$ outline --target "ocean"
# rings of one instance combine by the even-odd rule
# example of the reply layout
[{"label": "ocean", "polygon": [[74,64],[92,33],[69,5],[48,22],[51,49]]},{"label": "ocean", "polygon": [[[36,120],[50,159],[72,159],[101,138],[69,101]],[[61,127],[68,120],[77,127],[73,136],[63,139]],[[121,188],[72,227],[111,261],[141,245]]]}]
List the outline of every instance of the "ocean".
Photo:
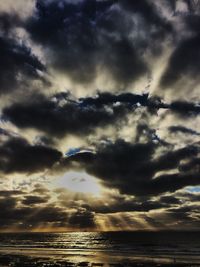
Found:
[{"label": "ocean", "polygon": [[[35,265],[30,264],[26,266],[48,266],[46,265],[39,265],[41,259],[46,262],[60,262],[71,263],[75,265],[82,263],[90,265],[102,266],[109,263],[114,264],[135,262],[143,264],[147,263],[174,264],[182,263],[187,264],[200,264],[200,232],[70,232],[66,233],[0,233],[0,266],[19,266],[14,263],[21,261],[20,266],[25,266],[21,262],[31,259]],[[12,263],[14,265],[8,265]]]}]

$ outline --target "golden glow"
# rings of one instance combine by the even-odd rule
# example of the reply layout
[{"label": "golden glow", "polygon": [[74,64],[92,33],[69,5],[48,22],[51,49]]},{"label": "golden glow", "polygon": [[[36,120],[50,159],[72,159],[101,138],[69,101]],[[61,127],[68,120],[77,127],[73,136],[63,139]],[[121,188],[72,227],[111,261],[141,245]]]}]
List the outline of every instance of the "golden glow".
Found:
[{"label": "golden glow", "polygon": [[62,187],[67,189],[73,192],[80,193],[91,194],[97,196],[99,196],[101,192],[100,186],[95,178],[83,172],[77,172],[71,171],[66,173],[65,172],[64,176],[58,178],[57,182],[56,183],[56,187]]}]

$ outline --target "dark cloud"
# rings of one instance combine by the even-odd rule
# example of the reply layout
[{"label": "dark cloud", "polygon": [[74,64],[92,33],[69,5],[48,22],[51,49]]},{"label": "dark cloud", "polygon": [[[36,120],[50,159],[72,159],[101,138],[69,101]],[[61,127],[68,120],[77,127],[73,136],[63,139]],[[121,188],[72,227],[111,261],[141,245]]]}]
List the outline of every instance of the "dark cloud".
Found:
[{"label": "dark cloud", "polygon": [[199,202],[200,200],[200,194],[199,192],[195,193],[185,192],[179,192],[177,195],[177,197],[181,199],[182,202],[187,202],[192,204],[194,202]]},{"label": "dark cloud", "polygon": [[[195,212],[197,210],[198,210],[199,207],[196,205],[191,205],[189,206],[183,206],[176,208],[172,208],[168,209],[168,211],[178,213],[183,213],[183,216],[188,213]],[[180,216],[180,214],[177,215]]]},{"label": "dark cloud", "polygon": [[6,197],[15,196],[22,195],[25,193],[23,191],[17,190],[0,190],[0,197]]},{"label": "dark cloud", "polygon": [[130,83],[135,81],[143,75],[147,74],[148,70],[147,65],[143,62],[143,58],[140,55],[135,47],[134,47],[132,42],[125,37],[122,37],[121,40],[114,42],[110,37],[105,45],[108,51],[105,51],[104,60],[102,64],[102,69],[107,69],[118,86],[126,86]]},{"label": "dark cloud", "polygon": [[184,172],[191,172],[195,170],[196,172],[200,172],[200,158],[198,157],[196,158],[191,159],[186,163],[184,163],[180,165],[180,170]]},{"label": "dark cloud", "polygon": [[116,201],[113,205],[113,203],[105,205],[106,204],[100,203],[100,205],[98,206],[94,206],[90,205],[88,208],[88,209],[97,213],[107,214],[108,213],[128,212],[147,212],[151,210],[154,210],[168,207],[169,206],[164,203],[161,203],[156,201],[152,201],[138,202],[135,200],[128,200],[130,201],[125,200],[123,198],[117,199],[116,200]]},{"label": "dark cloud", "polygon": [[181,229],[198,229],[200,225],[199,216],[199,205],[195,204],[191,204],[193,205],[186,205],[174,208],[171,208],[167,210],[166,215],[167,216],[169,221],[171,221],[172,225],[175,221],[180,230]]},{"label": "dark cloud", "polygon": [[80,98],[80,101],[82,106],[94,106],[98,108],[99,108],[105,105],[111,105],[115,103],[123,103],[131,106],[132,107],[134,105],[139,104],[143,106],[148,106],[148,104],[150,105],[149,97],[148,94],[139,95],[130,93],[124,93],[116,95],[111,93],[106,92],[104,93],[97,93],[99,94],[95,97],[92,97]]},{"label": "dark cloud", "polygon": [[[118,3],[122,11],[118,13],[124,14],[126,18],[122,24],[115,21],[122,21],[122,19],[118,19],[115,17],[109,17],[105,19],[106,30],[110,29],[116,33],[118,33],[119,29],[123,29],[123,34],[128,36],[129,35],[136,36],[131,39],[138,53],[144,54],[147,52],[149,52],[155,56],[160,55],[162,49],[162,45],[161,41],[170,36],[173,32],[173,28],[171,24],[166,19],[162,17],[162,13],[157,9],[153,2],[147,1],[146,0],[141,2],[128,0],[123,1],[119,0]],[[119,16],[117,12],[116,14]]]},{"label": "dark cloud", "polygon": [[0,12],[0,47],[1,55],[0,78],[0,93],[8,94],[9,93],[20,88],[22,89],[28,90],[32,83],[32,81],[40,81],[44,85],[49,84],[43,74],[46,73],[46,68],[39,58],[32,52],[32,48],[27,45],[25,38],[20,38],[16,32],[16,29],[21,29],[25,26],[22,20],[14,11],[8,13],[4,12]]},{"label": "dark cloud", "polygon": [[155,26],[154,36],[152,33],[152,38],[161,39],[163,38],[163,35],[172,31],[172,25],[162,17],[162,15],[156,7],[153,2],[147,1],[149,0],[139,1],[126,0],[123,0],[119,1],[122,6],[126,8],[129,12],[138,13],[151,25]]},{"label": "dark cloud", "polygon": [[27,21],[27,28],[34,40],[41,43],[51,51],[49,56],[52,62],[51,63],[59,69],[69,73],[73,78],[81,80],[90,80],[95,74],[94,62],[96,56],[95,49],[96,51],[95,29],[92,25],[95,7],[92,3],[94,1],[89,1],[82,3],[68,3],[65,1],[36,1],[36,14]]},{"label": "dark cloud", "polygon": [[10,137],[14,135],[14,133],[8,130],[1,128],[0,129],[0,136],[3,136]]},{"label": "dark cloud", "polygon": [[[64,211],[57,207],[51,206],[34,208],[24,207],[18,208],[14,207],[10,207],[10,209],[4,209],[2,216],[0,220],[2,228],[3,229],[4,228],[15,227],[15,229],[29,230],[34,229],[34,228],[43,226],[44,227],[52,227],[57,225],[61,225],[65,222],[67,221],[67,215]],[[2,203],[3,206],[6,203]]]},{"label": "dark cloud", "polygon": [[168,5],[173,12],[175,12],[176,8],[176,0],[168,0],[166,1]]},{"label": "dark cloud", "polygon": [[[42,196],[26,195],[22,200],[20,196],[13,197],[9,197],[5,195],[0,197],[0,207],[2,211],[1,214],[0,222],[2,229],[8,229],[14,227],[15,230],[29,230],[34,229],[38,227],[43,227],[46,229],[49,227],[65,227],[66,229],[73,228],[77,229],[80,228],[85,229],[94,228],[96,227],[94,213],[83,208],[73,212],[69,211],[68,209],[57,206],[54,204],[47,204],[47,198]],[[19,205],[20,202],[23,205]]]},{"label": "dark cloud", "polygon": [[184,0],[184,2],[185,2],[190,13],[191,14],[195,15],[196,11],[197,13],[198,14],[199,9],[199,5],[198,1]]},{"label": "dark cloud", "polygon": [[[17,202],[15,198],[7,197],[3,198],[0,198],[0,208],[2,212],[1,211],[1,215],[0,222],[2,227],[4,227],[11,224],[16,220],[15,215],[18,215],[12,213],[16,206]],[[7,222],[9,221],[10,223]],[[13,216],[15,217],[12,217]]]},{"label": "dark cloud", "polygon": [[[73,155],[62,160],[60,165],[56,167],[61,169],[70,168],[76,168],[85,169],[88,173],[97,177],[101,180],[104,185],[110,188],[115,188],[119,189],[120,193],[140,196],[160,194],[166,192],[172,192],[189,185],[199,185],[199,175],[195,170],[190,173],[178,172],[176,170],[180,165],[182,160],[194,158],[199,154],[199,148],[195,146],[189,146],[178,150],[163,152],[161,156],[155,158],[156,151],[162,147],[162,145],[151,142],[145,143],[136,143],[134,144],[126,142],[122,140],[117,140],[115,143],[109,142],[98,147],[95,154],[89,153],[84,153]],[[164,172],[173,170],[173,174],[159,174],[159,172]]]},{"label": "dark cloud", "polygon": [[199,65],[200,59],[199,47],[200,45],[200,35],[198,34],[196,35],[191,37],[185,40],[184,40],[176,47],[169,60],[168,65],[161,79],[160,83],[162,87],[170,87],[172,88],[175,83],[182,78],[188,78],[188,79],[192,78],[192,80],[197,80],[198,82],[200,63]]},{"label": "dark cloud", "polygon": [[[155,7],[147,1],[140,3],[133,1],[98,1],[86,0],[76,3],[68,2],[63,0],[55,1],[47,1],[37,0],[35,13],[27,22],[26,27],[34,41],[43,45],[51,64],[57,69],[69,75],[73,80],[81,82],[89,82],[95,79],[99,68],[107,71],[108,74],[119,84],[125,85],[136,80],[143,75],[147,74],[148,68],[143,56],[146,50],[154,50],[155,55],[161,48],[161,42],[166,36],[172,32],[172,28],[170,24],[164,20]],[[134,34],[138,37],[133,38]]]},{"label": "dark cloud", "polygon": [[[52,204],[51,205],[45,204],[42,200],[42,195],[41,197],[41,201],[37,203],[31,200],[30,203],[23,203],[26,205],[18,205],[23,199],[21,195],[7,196],[5,195],[0,197],[0,203],[1,215],[0,222],[2,229],[9,229],[9,227],[16,229],[28,230],[33,229],[40,226],[46,227],[51,226],[57,225],[56,224],[60,225],[67,222],[68,214],[66,211],[59,207]],[[29,200],[29,196],[25,199]]]},{"label": "dark cloud", "polygon": [[[190,213],[186,212],[178,212],[178,209],[175,210],[170,212],[168,211],[162,212],[155,214],[151,215],[143,215],[142,218],[151,226],[155,229],[166,230],[170,230],[168,229],[175,230],[189,230],[187,229],[194,230],[198,230],[199,226],[199,220],[194,218]],[[168,235],[166,232],[166,236]]]},{"label": "dark cloud", "polygon": [[86,106],[78,101],[76,102],[66,101],[62,106],[58,100],[58,102],[51,99],[47,99],[43,97],[39,97],[34,101],[25,103],[17,104],[13,104],[13,106],[4,110],[4,115],[20,128],[31,128],[33,127],[52,135],[61,136],[67,134],[83,135],[90,132],[94,130],[95,127],[103,127],[109,124],[115,123],[118,119],[127,114],[128,110],[123,106],[111,106],[111,110],[109,110],[104,106],[98,109],[91,105]]},{"label": "dark cloud", "polygon": [[[62,207],[69,207],[73,209],[81,210],[90,212],[96,214],[111,214],[123,212],[147,212],[151,210],[154,210],[163,208],[167,208],[171,207],[171,203],[166,201],[156,200],[152,200],[149,196],[145,197],[135,197],[124,195],[117,194],[112,195],[112,194],[105,195],[101,198],[92,198],[90,196],[83,194],[72,193],[62,188],[60,188],[55,191],[58,195],[59,203]],[[170,197],[174,199],[174,197]]]},{"label": "dark cloud", "polygon": [[22,201],[22,204],[25,205],[30,206],[34,205],[43,204],[48,202],[49,197],[45,196],[44,198],[44,196],[40,197],[42,196],[31,195],[27,195],[27,197],[26,195]]},{"label": "dark cloud", "polygon": [[181,188],[183,188],[187,186],[195,186],[200,184],[199,179],[199,175],[198,173],[194,171],[194,172],[189,174],[185,173],[184,174],[178,172],[174,174],[167,174],[161,175],[155,179],[154,179],[150,185],[149,191],[150,190],[151,190],[158,194],[160,193],[169,192],[173,192]]},{"label": "dark cloud", "polygon": [[5,172],[3,173],[22,172],[29,173],[41,171],[45,170],[46,168],[50,168],[53,164],[61,158],[62,154],[58,151],[54,149],[48,147],[37,145],[32,145],[28,143],[25,139],[19,138],[11,138],[1,145],[0,152],[0,171]]},{"label": "dark cloud", "polygon": [[162,203],[170,204],[174,205],[173,204],[177,205],[175,204],[180,204],[181,202],[179,199],[173,196],[169,196],[171,195],[167,196],[162,196],[159,201]]},{"label": "dark cloud", "polygon": [[7,93],[13,91],[22,86],[27,87],[30,85],[30,80],[38,80],[45,81],[42,77],[39,72],[44,72],[45,68],[38,58],[32,53],[31,49],[24,44],[20,44],[15,40],[11,38],[5,37],[0,36],[0,47],[1,55],[0,78],[0,93]]},{"label": "dark cloud", "polygon": [[0,30],[3,35],[9,35],[11,31],[12,33],[13,28],[19,27],[22,26],[22,21],[17,14],[13,13],[0,12]]},{"label": "dark cloud", "polygon": [[189,30],[193,32],[193,34],[195,34],[199,33],[200,23],[200,15],[194,14],[191,16],[187,16],[183,19],[186,19],[184,20]]},{"label": "dark cloud", "polygon": [[180,116],[186,117],[191,116],[199,115],[200,113],[200,106],[198,102],[196,103],[194,103],[186,101],[182,101],[178,100],[180,101],[176,101],[172,102],[169,106],[169,109],[174,112]]},{"label": "dark cloud", "polygon": [[187,134],[191,135],[198,136],[200,135],[200,133],[199,133],[196,131],[189,128],[184,127],[184,126],[179,125],[177,126],[173,126],[169,127],[169,131],[172,133],[180,133],[184,134],[188,135]]},{"label": "dark cloud", "polygon": [[182,161],[180,160],[189,159],[197,156],[199,152],[199,150],[198,146],[192,145],[191,146],[187,146],[183,148],[181,148],[177,150],[168,151],[164,153],[152,162],[152,167],[158,171],[174,169],[180,165],[178,164]]},{"label": "dark cloud", "polygon": [[96,224],[95,223],[94,213],[91,212],[86,210],[80,210],[82,209],[78,210],[74,213],[71,214],[69,218],[68,223],[71,227],[82,229],[83,228],[95,228]]},{"label": "dark cloud", "polygon": [[163,140],[156,134],[156,130],[155,129],[151,129],[146,123],[138,123],[136,130],[136,136],[135,141],[138,142],[142,142],[143,140],[143,139],[147,141],[153,141],[153,142],[162,144],[164,146],[169,146],[171,145],[167,142]]},{"label": "dark cloud", "polygon": [[31,227],[37,226],[41,224],[50,223],[54,224],[55,223],[61,223],[61,224],[65,222],[66,224],[68,214],[67,213],[67,212],[60,208],[56,206],[52,205],[47,205],[47,206],[32,208],[21,208],[25,210],[31,215],[25,220],[26,225],[27,224],[32,226]]},{"label": "dark cloud", "polygon": [[[39,184],[41,177],[38,177],[38,184],[33,186],[31,180],[26,183],[32,187],[27,193],[21,190],[0,190],[0,224],[3,230],[9,228],[31,230],[38,227],[66,227],[66,229],[97,229],[96,215],[110,217],[111,224],[123,228],[125,224],[133,226],[132,214],[136,214],[135,225],[139,215],[150,227],[158,229],[169,227],[199,227],[198,203],[200,199],[199,193],[190,193],[182,188],[199,185],[200,162],[198,142],[188,145],[181,142],[184,135],[190,135],[196,139],[199,135],[199,131],[173,121],[171,126],[167,126],[172,138],[177,134],[175,142],[180,137],[177,144],[173,145],[160,137],[157,130],[160,126],[159,114],[158,110],[165,110],[163,117],[167,114],[176,114],[173,118],[186,120],[196,117],[200,114],[200,102],[191,100],[188,96],[173,102],[167,102],[152,93],[136,94],[122,92],[117,94],[99,91],[96,95],[76,98],[71,93],[61,92],[47,97],[41,93],[22,100],[12,98],[12,94],[19,88],[29,92],[42,83],[46,85],[47,67],[51,71],[70,77],[72,81],[81,84],[92,82],[101,75],[107,75],[106,79],[118,89],[132,89],[132,83],[151,76],[146,91],[150,89],[151,80],[155,77],[153,71],[159,62],[159,58],[166,58],[163,52],[165,48],[170,46],[173,50],[160,81],[160,88],[174,88],[181,81],[189,81],[189,84],[198,84],[199,78],[200,56],[199,52],[200,40],[199,30],[200,22],[199,15],[192,8],[189,1],[184,0],[190,12],[188,16],[168,18],[167,12],[176,12],[176,0],[165,0],[163,6],[152,0],[98,0],[67,1],[63,0],[36,0],[33,14],[23,19],[12,11],[8,13],[0,13],[0,46],[1,56],[0,79],[0,94],[11,94],[1,113],[0,142],[0,171],[3,175],[16,173],[27,174],[48,170],[48,174],[56,172],[75,171],[84,171],[97,178],[100,183],[108,189],[115,189],[100,199],[84,194],[78,194],[62,189],[55,190],[57,197],[51,196],[50,190]],[[129,126],[132,120],[133,133],[136,128],[136,134],[130,137],[129,142],[121,139],[112,142],[102,136],[102,142],[95,140],[95,130],[109,126],[120,131],[127,121]],[[55,147],[59,140],[67,135],[83,137],[93,133],[92,149],[86,147],[72,148],[64,156]],[[25,129],[35,129],[39,131],[31,144],[12,131],[13,124],[18,127],[17,133]],[[32,44],[42,53],[46,66],[33,51]],[[122,218],[117,219],[118,215],[113,213],[123,213]],[[124,214],[132,212],[131,217]],[[182,29],[179,35],[176,29]]]},{"label": "dark cloud", "polygon": [[33,190],[32,189],[32,194],[44,195],[42,196],[47,195],[48,195],[49,191],[50,193],[49,189],[48,189],[44,186],[43,185],[38,183],[39,184],[35,184]]},{"label": "dark cloud", "polygon": [[[95,97],[89,97],[77,99],[74,99],[66,93],[60,93],[49,98],[39,95],[32,97],[32,99],[27,99],[26,103],[14,103],[9,107],[4,108],[3,113],[4,119],[7,119],[20,128],[35,128],[52,136],[62,136],[67,134],[84,135],[94,131],[97,127],[104,127],[118,122],[127,115],[132,113],[141,107],[145,107],[150,114],[157,115],[157,111],[160,109],[164,109],[169,110],[180,116],[186,117],[199,115],[200,109],[199,104],[188,102],[178,101],[167,104],[157,97],[151,97],[147,94],[140,95],[129,93],[124,93],[117,95],[109,93],[100,93]],[[152,140],[163,143],[163,145],[169,145],[165,141],[160,139],[156,133],[156,131],[149,128],[147,124],[141,123],[137,126],[138,134],[137,140],[145,133]],[[53,140],[49,136],[37,137],[36,144],[53,145]]]}]

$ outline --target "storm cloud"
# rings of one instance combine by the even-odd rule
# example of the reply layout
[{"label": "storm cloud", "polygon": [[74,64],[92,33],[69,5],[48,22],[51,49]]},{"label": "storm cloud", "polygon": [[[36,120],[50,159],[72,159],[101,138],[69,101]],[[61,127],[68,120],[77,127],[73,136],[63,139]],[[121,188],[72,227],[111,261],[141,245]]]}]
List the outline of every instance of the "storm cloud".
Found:
[{"label": "storm cloud", "polygon": [[85,105],[78,101],[71,101],[63,98],[64,104],[60,106],[60,101],[57,97],[49,99],[38,96],[35,102],[30,100],[29,103],[15,104],[11,107],[4,110],[5,117],[9,119],[20,128],[30,128],[34,127],[49,134],[58,136],[62,136],[66,134],[84,135],[94,130],[95,127],[103,127],[109,124],[114,123],[128,112],[127,108],[123,106],[113,106],[107,108],[104,106],[98,109],[91,105]]},{"label": "storm cloud", "polygon": [[[46,81],[42,76],[42,72],[45,72],[45,67],[43,63],[39,59],[36,55],[33,54],[30,47],[26,46],[25,43],[19,42],[11,37],[8,37],[0,35],[0,48],[2,56],[1,55],[0,78],[0,92],[6,94],[19,88],[22,87],[24,88],[29,86],[31,81],[38,80],[44,82]],[[4,21],[2,24],[5,31],[9,28],[9,23]],[[1,16],[0,18],[0,28],[1,26]]]},{"label": "storm cloud", "polygon": [[198,82],[199,82],[198,75],[199,77],[199,72],[200,64],[199,66],[200,56],[199,48],[200,44],[200,35],[198,34],[194,36],[192,36],[192,37],[182,41],[171,55],[167,68],[164,73],[161,79],[161,86],[166,87],[172,87],[175,83],[183,78],[189,78],[191,77]]},{"label": "storm cloud", "polygon": [[52,166],[52,165],[62,157],[62,153],[55,149],[43,146],[37,145],[32,145],[28,143],[25,139],[18,137],[14,138],[11,138],[2,144],[0,150],[0,160],[1,158],[0,171],[6,173],[21,172],[28,173],[41,171]]},{"label": "storm cloud", "polygon": [[[97,128],[101,128],[113,124],[117,124],[120,120],[125,119],[128,114],[134,116],[134,112],[144,107],[152,116],[156,115],[158,110],[167,110],[177,115],[177,116],[186,117],[198,116],[200,112],[200,108],[199,104],[183,101],[176,101],[169,104],[163,102],[159,97],[151,97],[147,94],[140,95],[129,93],[116,94],[106,93],[100,93],[95,97],[88,97],[76,99],[64,92],[52,96],[48,98],[41,95],[36,95],[25,102],[20,103],[16,103],[3,109],[3,118],[11,122],[20,128],[35,128],[48,134],[54,136],[63,136],[68,134],[77,135],[84,135],[94,131]],[[161,141],[155,133],[149,133],[150,135],[159,141]],[[148,125],[147,128],[142,130],[147,131]]]},{"label": "storm cloud", "polygon": [[147,74],[149,67],[143,55],[146,51],[156,54],[163,49],[158,43],[172,33],[172,27],[159,13],[155,6],[147,1],[140,3],[133,1],[96,1],[86,0],[74,3],[61,0],[57,1],[45,1],[37,0],[36,7],[34,16],[28,19],[26,24],[26,28],[35,42],[43,45],[51,63],[56,69],[67,74],[72,79],[77,82],[89,82],[94,80],[98,72],[102,70],[106,70],[113,81],[126,85]]},{"label": "storm cloud", "polygon": [[[160,147],[161,145],[152,142],[141,144],[143,143],[138,143],[132,144],[118,139],[115,143],[109,142],[103,145],[97,147],[96,153],[83,153],[70,156],[60,162],[60,168],[76,168],[85,169],[90,174],[95,176],[101,180],[106,187],[116,188],[123,194],[127,194],[140,196],[157,195],[167,192],[173,192],[184,187],[191,185],[199,185],[199,173],[194,169],[188,168],[186,172],[183,171],[178,171],[178,167],[181,170],[181,161],[198,157],[199,151],[199,146],[190,146],[177,150],[165,152],[155,158],[156,152]],[[173,170],[173,174],[159,174],[159,172]]]},{"label": "storm cloud", "polygon": [[[142,0],[83,0],[79,1],[59,0],[34,0],[21,3],[5,3],[0,6],[0,46],[1,56],[0,79],[0,208],[2,212],[0,220],[2,230],[75,230],[109,230],[156,229],[196,229],[199,225],[200,158],[199,125],[200,114],[199,83],[200,56],[199,52],[200,40],[199,30],[200,22],[199,10],[193,10],[192,1],[170,0],[164,1]],[[79,192],[85,183],[87,192]]]}]

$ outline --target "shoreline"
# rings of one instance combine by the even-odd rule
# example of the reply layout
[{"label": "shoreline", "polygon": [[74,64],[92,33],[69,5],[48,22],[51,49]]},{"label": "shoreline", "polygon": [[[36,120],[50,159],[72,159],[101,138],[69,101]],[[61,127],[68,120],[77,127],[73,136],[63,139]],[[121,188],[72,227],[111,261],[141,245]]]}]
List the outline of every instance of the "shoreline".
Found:
[{"label": "shoreline", "polygon": [[200,264],[196,263],[179,263],[175,261],[163,263],[156,262],[150,261],[152,260],[146,261],[130,260],[126,259],[122,260],[116,260],[100,261],[96,260],[90,261],[87,257],[81,261],[73,261],[68,259],[64,259],[60,258],[60,259],[40,257],[34,257],[22,255],[5,255],[7,254],[1,255],[0,253],[0,267],[9,267],[7,266],[16,267],[71,267],[200,267]]},{"label": "shoreline", "polygon": [[[89,251],[73,250],[59,249],[29,248],[0,248],[0,267],[4,265],[1,265],[1,260],[7,258],[11,261],[17,262],[20,261],[23,265],[22,259],[35,262],[40,262],[42,259],[46,262],[58,262],[62,261],[69,262],[75,266],[82,262],[88,262],[88,267],[93,265],[94,261],[95,262],[102,266],[105,266],[109,264],[122,264],[126,266],[132,266],[132,264],[143,264],[139,266],[143,266],[146,267],[147,264],[154,264],[151,266],[195,266],[193,267],[200,266],[200,257],[191,257],[176,255],[150,255],[144,254],[136,255],[130,255],[130,253],[124,254],[120,254],[120,252],[110,253],[112,252],[101,252]],[[66,265],[60,265],[61,267]],[[33,265],[36,266],[41,266],[39,265]]]}]

